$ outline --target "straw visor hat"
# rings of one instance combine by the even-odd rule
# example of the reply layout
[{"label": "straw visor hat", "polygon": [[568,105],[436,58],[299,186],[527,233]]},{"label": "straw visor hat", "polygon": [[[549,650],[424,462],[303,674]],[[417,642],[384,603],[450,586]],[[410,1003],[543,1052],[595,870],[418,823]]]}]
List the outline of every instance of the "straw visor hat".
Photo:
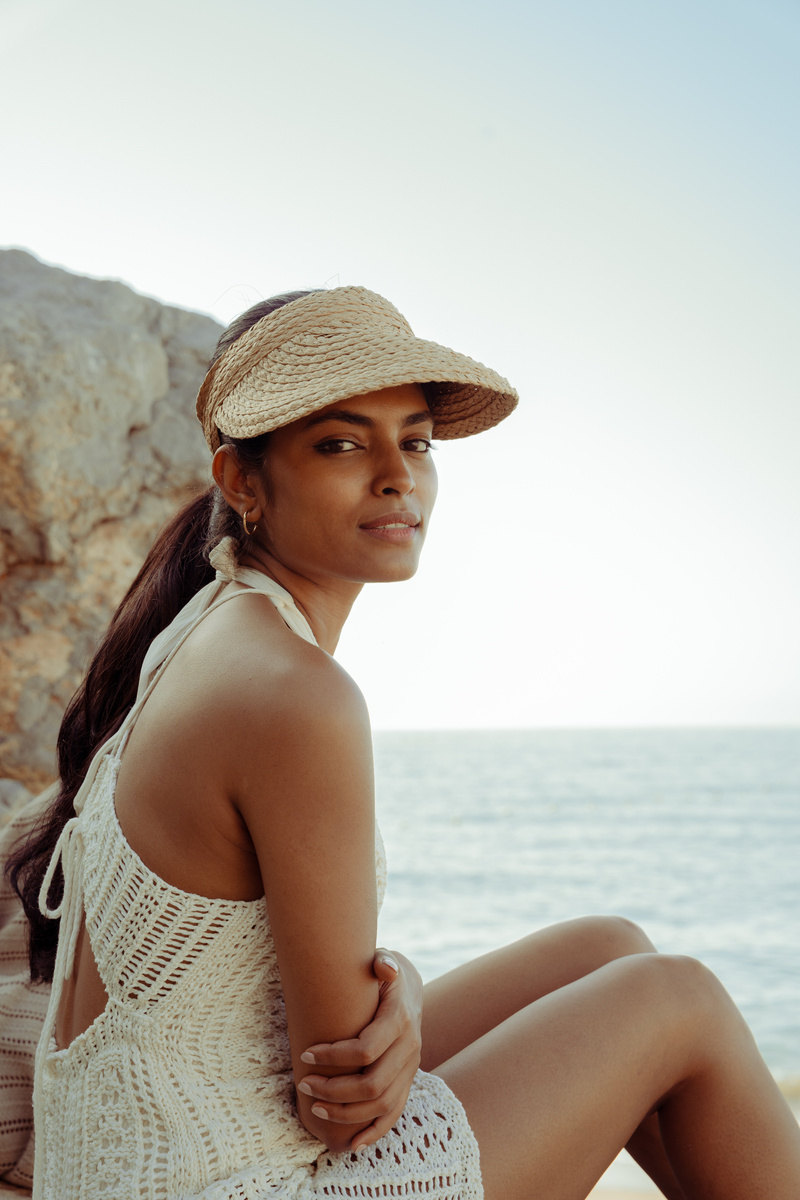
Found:
[{"label": "straw visor hat", "polygon": [[291,302],[260,319],[227,349],[209,371],[198,394],[197,412],[212,454],[220,445],[219,432],[235,438],[249,438],[278,428],[340,400],[407,383],[421,383],[434,418],[434,436],[440,440],[464,437],[493,427],[516,407],[517,393],[504,378],[472,359],[433,342],[416,338],[404,317],[384,297],[362,287],[343,287],[315,292]]}]

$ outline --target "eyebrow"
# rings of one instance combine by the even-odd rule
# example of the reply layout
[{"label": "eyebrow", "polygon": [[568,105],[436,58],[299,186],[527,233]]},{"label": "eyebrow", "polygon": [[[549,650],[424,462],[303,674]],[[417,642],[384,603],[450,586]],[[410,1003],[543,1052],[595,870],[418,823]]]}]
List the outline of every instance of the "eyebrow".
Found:
[{"label": "eyebrow", "polygon": [[[345,410],[338,409],[331,411],[318,413],[310,417],[303,428],[308,429],[329,421],[337,421],[363,427],[374,427],[375,423],[369,416]],[[402,428],[408,427],[425,423],[432,423],[434,419],[432,414],[427,410],[409,414],[402,422]]]}]

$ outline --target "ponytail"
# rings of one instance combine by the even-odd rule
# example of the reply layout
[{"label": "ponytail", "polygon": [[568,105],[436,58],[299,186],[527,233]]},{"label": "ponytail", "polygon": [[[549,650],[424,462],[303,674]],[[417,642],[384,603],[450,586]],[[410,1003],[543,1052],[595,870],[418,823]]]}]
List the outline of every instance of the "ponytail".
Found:
[{"label": "ponytail", "polygon": [[[159,534],[142,567],[116,611],[84,679],[69,704],[60,727],[57,745],[59,792],[27,839],[16,847],[7,860],[6,874],[21,900],[30,925],[29,955],[32,981],[52,981],[60,921],[46,918],[39,911],[39,890],[63,826],[74,814],[73,803],[96,750],[117,731],[135,700],[141,666],[150,643],[173,619],[194,594],[215,577],[206,552],[215,487],[191,500]],[[63,894],[63,874],[59,865],[52,882],[49,903],[57,907]]]}]

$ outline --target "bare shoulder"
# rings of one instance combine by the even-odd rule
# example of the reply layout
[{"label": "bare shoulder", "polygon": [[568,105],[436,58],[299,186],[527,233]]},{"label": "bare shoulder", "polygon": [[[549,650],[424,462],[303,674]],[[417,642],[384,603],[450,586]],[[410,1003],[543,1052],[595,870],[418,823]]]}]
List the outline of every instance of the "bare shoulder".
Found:
[{"label": "bare shoulder", "polygon": [[372,746],[366,705],[354,681],[326,652],[291,632],[267,597],[247,593],[212,612],[194,629],[160,679],[135,725],[117,784],[116,811],[129,842],[153,871],[182,889],[232,899],[254,898],[263,892],[264,873],[272,848],[288,857],[305,837],[304,827],[320,828],[324,817],[335,815],[363,831],[366,845],[373,820]]},{"label": "bare shoulder", "polygon": [[[268,599],[258,595],[248,595],[223,608],[217,616],[228,619],[225,641],[224,671],[220,673],[220,681],[230,694],[235,694],[245,685],[266,701],[275,702],[292,709],[295,716],[298,705],[308,705],[311,711],[325,709],[330,701],[346,705],[351,716],[359,709],[366,715],[363,697],[355,682],[333,657],[316,645],[306,641],[291,630]],[[210,630],[211,637],[215,639],[215,630]]]},{"label": "bare shoulder", "polygon": [[307,642],[288,628],[267,598],[248,594],[222,607],[195,631],[183,674],[196,680],[203,695],[203,709],[214,714],[222,741],[231,749],[235,761],[268,768],[289,757],[296,768],[298,751],[315,757],[331,740],[340,739],[342,753],[365,752],[371,761],[371,739],[368,713],[361,690],[339,663],[319,647]]},{"label": "bare shoulder", "polygon": [[[296,922],[299,918],[297,882],[306,871],[320,886],[332,864],[352,861],[349,875],[374,891],[374,780],[370,726],[364,698],[352,678],[329,654],[290,631],[276,614],[254,604],[256,597],[238,600],[242,619],[236,637],[230,637],[215,708],[226,712],[221,731],[224,790],[251,837],[273,917],[279,921],[281,881],[288,871],[287,893]],[[309,898],[316,894],[309,882]]]}]

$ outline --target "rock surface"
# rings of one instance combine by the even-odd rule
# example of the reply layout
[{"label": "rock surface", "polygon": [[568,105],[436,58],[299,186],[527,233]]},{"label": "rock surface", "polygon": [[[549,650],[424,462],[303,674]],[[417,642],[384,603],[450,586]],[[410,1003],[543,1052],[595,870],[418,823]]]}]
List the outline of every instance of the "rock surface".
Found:
[{"label": "rock surface", "polygon": [[140,296],[121,283],[84,278],[45,265],[21,250],[0,251],[0,681],[0,804],[22,794],[7,779],[34,791],[51,781],[55,774],[55,741],[64,708],[78,683],[102,631],[141,563],[155,533],[180,503],[209,481],[209,456],[194,410],[195,395],[221,328],[213,319]]}]

